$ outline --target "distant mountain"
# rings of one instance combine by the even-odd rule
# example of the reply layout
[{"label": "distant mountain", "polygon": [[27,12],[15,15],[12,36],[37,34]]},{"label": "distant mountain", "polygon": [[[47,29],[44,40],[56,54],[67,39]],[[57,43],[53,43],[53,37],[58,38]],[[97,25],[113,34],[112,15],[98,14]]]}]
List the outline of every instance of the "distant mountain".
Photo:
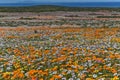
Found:
[{"label": "distant mountain", "polygon": [[25,2],[27,3],[21,3],[23,2],[19,3],[0,3],[0,6],[3,7],[20,7],[24,6],[22,7],[27,6],[31,6],[40,5],[42,3],[37,3],[33,2],[35,3],[28,2],[30,3]]},{"label": "distant mountain", "polygon": [[41,2],[34,1],[24,0],[26,1],[21,1],[14,3],[0,3],[0,6],[5,7],[18,7],[21,6],[19,7],[26,6],[32,6],[44,4]]},{"label": "distant mountain", "polygon": [[61,6],[74,7],[120,7],[120,2],[80,2],[82,3],[78,2],[60,2],[56,3],[50,2],[41,2],[37,1],[39,2],[34,1],[28,2],[30,1],[25,1],[23,2],[24,1],[17,3],[0,3],[0,6],[5,7],[5,6],[10,7],[19,7],[30,6],[43,5],[54,5]]},{"label": "distant mountain", "polygon": [[26,0],[22,1],[17,2],[19,3],[38,3],[38,1],[30,0]]},{"label": "distant mountain", "polygon": [[17,3],[54,3],[52,2],[41,0],[38,1],[34,0],[23,0],[25,1],[20,1]]},{"label": "distant mountain", "polygon": [[55,3],[41,1],[36,1],[32,0],[28,1],[30,0],[26,0],[24,1],[20,1],[16,3],[0,3],[0,7],[1,6],[5,7],[4,6],[10,7],[14,6],[12,7],[17,7],[21,6],[19,7],[24,6],[22,7],[26,6],[30,6],[41,5],[50,5],[51,3],[51,5]]}]

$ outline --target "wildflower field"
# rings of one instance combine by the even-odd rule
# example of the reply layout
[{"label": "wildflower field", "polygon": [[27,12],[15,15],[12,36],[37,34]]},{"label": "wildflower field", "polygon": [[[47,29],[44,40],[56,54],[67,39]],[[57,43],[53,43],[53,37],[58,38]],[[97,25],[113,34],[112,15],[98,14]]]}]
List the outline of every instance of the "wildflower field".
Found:
[{"label": "wildflower field", "polygon": [[6,27],[0,28],[0,76],[0,80],[120,80],[120,28],[89,28],[67,27],[48,27],[42,26],[44,27],[12,27],[14,28]]}]

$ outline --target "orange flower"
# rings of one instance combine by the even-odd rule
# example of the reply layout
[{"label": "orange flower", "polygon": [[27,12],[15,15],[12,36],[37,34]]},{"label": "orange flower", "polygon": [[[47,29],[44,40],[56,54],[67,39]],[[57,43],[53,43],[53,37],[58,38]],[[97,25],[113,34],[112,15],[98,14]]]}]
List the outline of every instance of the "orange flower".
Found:
[{"label": "orange flower", "polygon": [[45,80],[42,78],[38,79],[41,80]]},{"label": "orange flower", "polygon": [[115,77],[111,80],[119,80],[118,76],[113,76]]},{"label": "orange flower", "polygon": [[0,61],[4,60],[4,58],[0,58]]},{"label": "orange flower", "polygon": [[37,80],[36,77],[32,77],[31,80]]},{"label": "orange flower", "polygon": [[54,78],[57,79],[61,79],[61,76],[57,75],[53,75]]},{"label": "orange flower", "polygon": [[44,53],[47,54],[51,51],[49,50],[45,50]]},{"label": "orange flower", "polygon": [[62,48],[63,51],[67,51],[69,49],[66,48]]},{"label": "orange flower", "polygon": [[6,72],[2,74],[4,75],[2,77],[5,79],[10,79],[10,72]]},{"label": "orange flower", "polygon": [[65,60],[67,57],[66,56],[62,56],[58,58],[57,61]]},{"label": "orange flower", "polygon": [[18,70],[14,71],[13,74],[12,79],[20,78],[18,79],[20,79],[24,77],[24,75],[19,68]]},{"label": "orange flower", "polygon": [[58,66],[56,66],[51,70],[56,71],[58,68]]},{"label": "orange flower", "polygon": [[112,53],[109,57],[112,59],[116,58],[115,57]]},{"label": "orange flower", "polygon": [[116,70],[112,68],[111,71],[112,73],[116,73],[117,71]]},{"label": "orange flower", "polygon": [[55,80],[53,76],[52,78],[49,79],[51,80]]},{"label": "orange flower", "polygon": [[38,71],[36,70],[30,70],[28,73],[29,77],[34,77],[35,75]]}]

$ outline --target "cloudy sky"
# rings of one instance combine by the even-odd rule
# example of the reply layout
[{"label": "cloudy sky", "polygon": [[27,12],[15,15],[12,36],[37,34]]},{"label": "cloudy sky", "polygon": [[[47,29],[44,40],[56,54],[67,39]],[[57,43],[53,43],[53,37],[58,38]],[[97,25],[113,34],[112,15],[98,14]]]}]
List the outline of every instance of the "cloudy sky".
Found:
[{"label": "cloudy sky", "polygon": [[31,2],[35,1],[40,2],[120,2],[120,0],[0,0],[0,3],[10,3],[23,2]]}]

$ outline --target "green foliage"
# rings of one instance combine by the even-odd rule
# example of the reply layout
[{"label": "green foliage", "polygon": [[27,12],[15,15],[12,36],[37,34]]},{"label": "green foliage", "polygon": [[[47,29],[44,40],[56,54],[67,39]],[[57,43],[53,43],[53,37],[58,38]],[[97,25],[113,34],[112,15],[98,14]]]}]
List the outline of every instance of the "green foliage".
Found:
[{"label": "green foliage", "polygon": [[74,7],[70,7],[58,6],[46,5],[42,5],[40,6],[36,6],[22,7],[0,7],[0,12],[45,12],[58,11],[94,11],[92,12],[97,11],[101,11],[99,10],[108,11],[120,11],[119,8],[90,8],[84,7],[86,8]]},{"label": "green foliage", "polygon": [[97,18],[120,18],[120,16],[97,16]]}]

